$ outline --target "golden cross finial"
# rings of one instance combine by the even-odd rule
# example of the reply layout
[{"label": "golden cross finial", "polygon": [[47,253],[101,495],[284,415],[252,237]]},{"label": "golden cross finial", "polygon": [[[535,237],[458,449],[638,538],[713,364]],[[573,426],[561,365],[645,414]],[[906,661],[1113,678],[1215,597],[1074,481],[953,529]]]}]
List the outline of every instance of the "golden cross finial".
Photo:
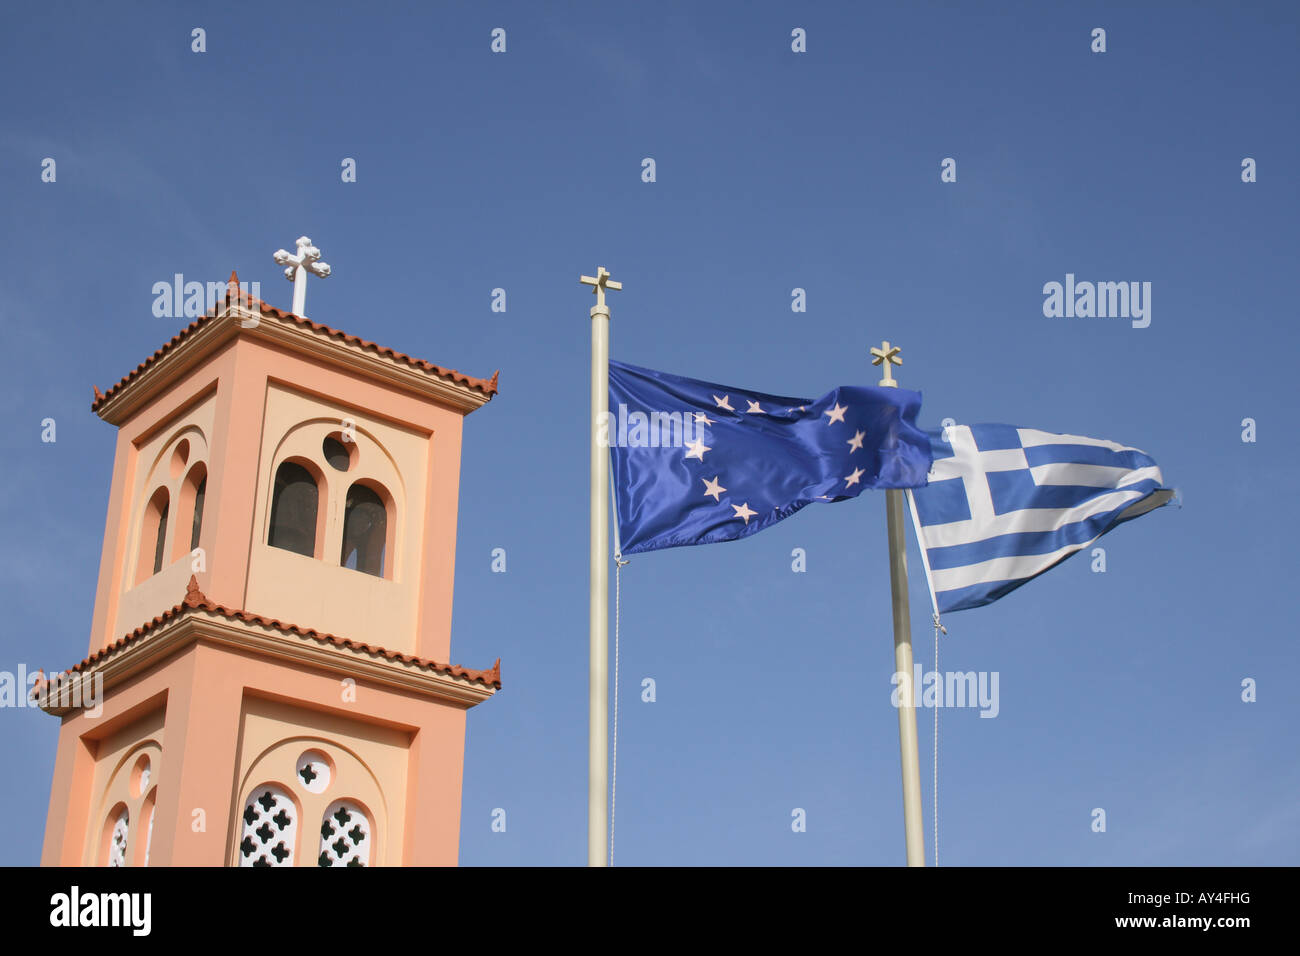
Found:
[{"label": "golden cross finial", "polygon": [[594,286],[593,292],[597,298],[597,307],[605,307],[605,292],[607,288],[616,291],[620,291],[622,287],[621,283],[609,279],[610,273],[603,267],[599,267],[595,278],[584,275],[580,277],[580,283]]},{"label": "golden cross finial", "polygon": [[886,339],[879,348],[874,347],[870,348],[870,353],[873,357],[871,361],[871,365],[883,365],[882,372],[883,378],[878,384],[882,387],[898,387],[898,382],[892,376],[891,364],[901,366],[902,362],[899,356],[902,350],[898,347],[892,347]]}]

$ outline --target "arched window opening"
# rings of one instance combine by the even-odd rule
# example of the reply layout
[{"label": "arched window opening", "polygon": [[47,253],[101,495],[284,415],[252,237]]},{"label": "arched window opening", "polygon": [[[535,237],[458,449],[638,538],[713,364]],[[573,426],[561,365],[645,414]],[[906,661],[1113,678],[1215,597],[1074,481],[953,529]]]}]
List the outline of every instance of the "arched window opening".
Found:
[{"label": "arched window opening", "polygon": [[140,540],[140,550],[137,565],[136,584],[141,583],[152,575],[162,570],[165,555],[164,551],[169,510],[169,496],[166,487],[160,487],[154,492],[144,510]]},{"label": "arched window opening", "polygon": [[206,489],[206,474],[200,479],[195,491],[194,508],[191,532],[190,552],[198,547],[201,532]]},{"label": "arched window opening", "polygon": [[173,540],[173,560],[177,560],[191,553],[198,547],[201,534],[206,493],[207,467],[205,463],[197,462],[187,473],[178,490],[177,523],[176,530]]},{"label": "arched window opening", "polygon": [[347,491],[340,565],[380,577],[384,577],[388,526],[386,505],[380,495],[372,488],[360,483],[355,483]]},{"label": "arched window opening", "polygon": [[239,867],[268,866],[285,867],[292,866],[296,841],[297,809],[291,797],[281,788],[273,784],[265,784],[254,789],[247,800],[242,816],[242,838],[238,848]]},{"label": "arched window opening", "polygon": [[306,467],[295,462],[284,462],[277,470],[274,485],[268,545],[311,557],[315,556],[319,505],[319,490],[316,478]]},{"label": "arched window opening", "polygon": [[135,851],[136,858],[135,865],[148,866],[151,849],[153,827],[155,815],[156,799],[156,787],[147,796],[142,806],[138,825],[143,824],[145,832],[143,855],[140,850],[138,839]]},{"label": "arched window opening", "polygon": [[152,573],[157,574],[163,567],[164,550],[169,504],[165,499],[157,519],[155,552],[154,557]]},{"label": "arched window opening", "polygon": [[110,867],[126,867],[127,855],[127,847],[129,828],[129,813],[126,805],[120,805],[114,809],[110,818],[111,822],[105,864]]},{"label": "arched window opening", "polygon": [[368,817],[360,805],[350,800],[337,800],[328,807],[322,819],[320,849],[318,864],[322,867],[350,866],[355,867],[368,866],[370,861],[370,825]]}]

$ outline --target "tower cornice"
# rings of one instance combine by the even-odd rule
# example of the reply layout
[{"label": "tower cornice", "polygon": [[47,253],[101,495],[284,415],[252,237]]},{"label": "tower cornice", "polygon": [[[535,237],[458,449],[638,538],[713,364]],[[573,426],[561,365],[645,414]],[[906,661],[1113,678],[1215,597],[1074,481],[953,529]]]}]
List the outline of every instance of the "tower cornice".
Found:
[{"label": "tower cornice", "polygon": [[92,409],[103,419],[118,426],[232,339],[239,337],[267,341],[312,356],[354,374],[358,373],[422,396],[466,414],[488,402],[497,392],[498,373],[485,380],[419,359],[269,305],[243,292],[233,283],[228,286],[226,297],[218,306],[183,329],[106,392],[101,393],[96,385]]},{"label": "tower cornice", "polygon": [[391,651],[214,604],[202,594],[193,576],[184,601],[59,675],[39,681],[32,692],[42,710],[61,717],[78,708],[82,696],[61,692],[59,688],[100,679],[105,692],[197,642],[246,651],[294,665],[303,665],[368,682],[405,690],[467,708],[490,698],[500,687],[500,659],[488,670],[473,670]]}]

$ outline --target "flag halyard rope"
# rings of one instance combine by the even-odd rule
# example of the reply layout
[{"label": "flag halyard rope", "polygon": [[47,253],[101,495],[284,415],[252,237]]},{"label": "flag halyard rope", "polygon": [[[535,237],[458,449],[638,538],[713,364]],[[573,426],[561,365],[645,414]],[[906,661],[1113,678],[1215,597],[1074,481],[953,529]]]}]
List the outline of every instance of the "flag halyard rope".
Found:
[{"label": "flag halyard rope", "polygon": [[[912,490],[907,488],[906,494],[914,532],[920,552],[928,589],[932,604],[932,618],[934,627],[935,657],[934,672],[939,681],[939,633],[947,634],[946,628],[941,623],[928,555],[920,531],[920,523]],[[937,868],[939,864],[938,841],[938,795],[939,703],[936,699],[934,710],[932,803],[932,815],[934,858],[934,864]]]},{"label": "flag halyard rope", "polygon": [[614,699],[612,743],[612,762],[610,816],[609,866],[614,866],[615,819],[618,753],[619,693],[620,628],[621,612],[621,568],[630,562],[624,558],[616,551],[614,558],[615,562],[615,588]]},{"label": "flag halyard rope", "polygon": [[616,800],[618,747],[620,638],[621,622],[621,569],[630,562],[622,556],[619,529],[617,499],[615,491],[612,459],[610,465],[610,484],[611,498],[614,514],[613,526],[615,575],[614,678],[614,702],[612,728],[612,746],[609,833],[609,866],[613,868],[614,862]]},{"label": "flag halyard rope", "polygon": [[[934,858],[934,866],[939,867],[939,858],[938,839],[939,835],[938,812],[938,770],[939,748],[939,707],[936,702],[934,709],[933,755],[932,814]],[[939,614],[937,610],[933,613],[934,635],[934,649],[935,657],[934,672],[938,681],[939,667],[939,636],[941,631],[946,634],[946,628],[941,624]]]}]

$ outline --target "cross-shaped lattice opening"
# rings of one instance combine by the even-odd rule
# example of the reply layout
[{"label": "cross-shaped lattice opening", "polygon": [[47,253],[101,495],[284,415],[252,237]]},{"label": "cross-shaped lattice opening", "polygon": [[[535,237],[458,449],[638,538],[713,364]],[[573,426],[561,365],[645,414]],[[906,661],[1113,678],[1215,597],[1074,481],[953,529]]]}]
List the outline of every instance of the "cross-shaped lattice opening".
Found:
[{"label": "cross-shaped lattice opening", "polygon": [[240,866],[292,866],[296,836],[296,804],[277,787],[265,786],[257,788],[247,802],[242,813],[243,833],[238,847]]},{"label": "cross-shaped lattice opening", "polygon": [[370,848],[370,825],[365,813],[347,800],[328,808],[321,824],[321,848],[317,863],[322,867],[339,866],[365,866],[369,864]]}]

